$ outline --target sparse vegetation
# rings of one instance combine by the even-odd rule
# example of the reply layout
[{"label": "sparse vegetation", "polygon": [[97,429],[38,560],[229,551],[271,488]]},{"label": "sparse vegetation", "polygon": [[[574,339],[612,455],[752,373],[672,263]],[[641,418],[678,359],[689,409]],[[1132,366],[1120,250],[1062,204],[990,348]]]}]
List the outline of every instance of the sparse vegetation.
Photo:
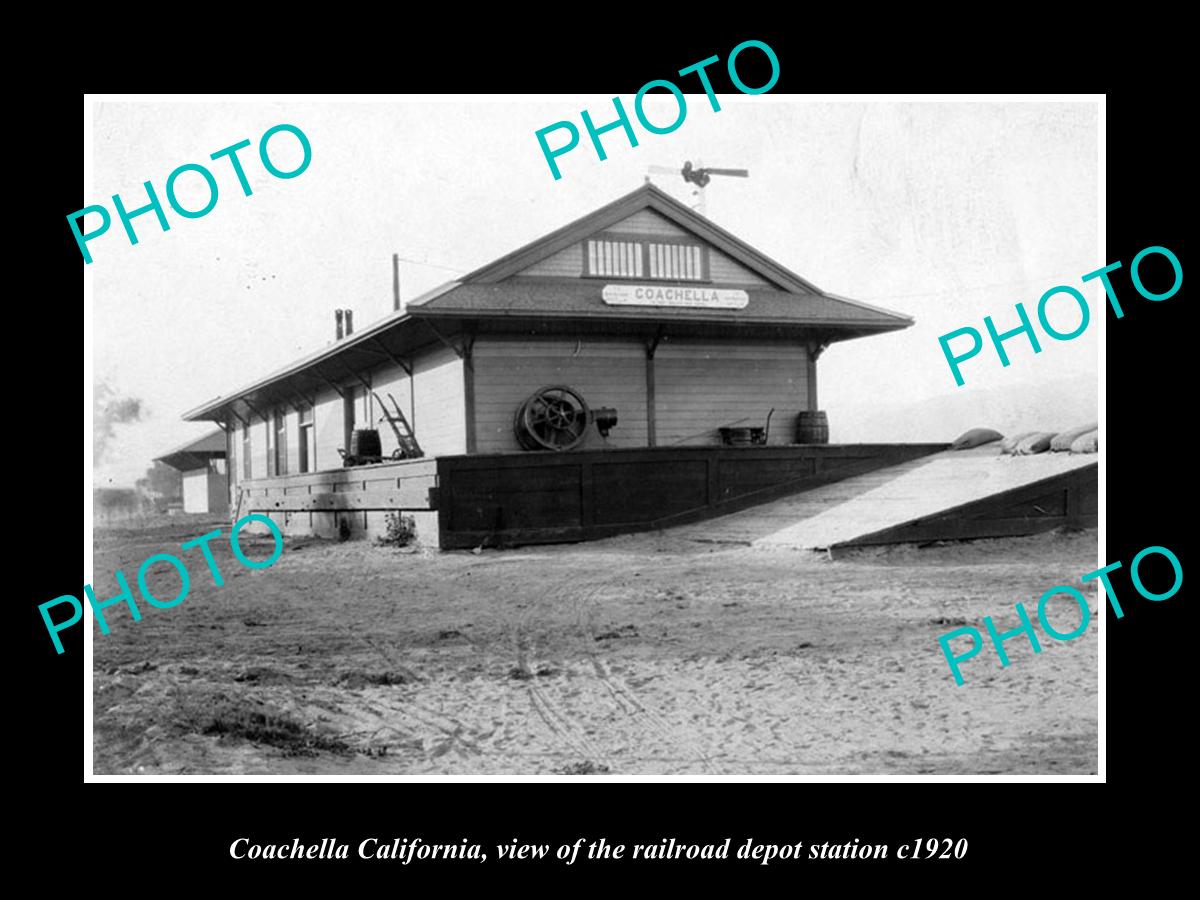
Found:
[{"label": "sparse vegetation", "polygon": [[389,686],[406,684],[410,679],[401,673],[390,671],[381,672],[349,671],[341,674],[335,682],[338,686],[354,690],[370,686]]},{"label": "sparse vegetation", "polygon": [[377,543],[382,546],[407,547],[416,540],[416,525],[414,517],[403,515],[398,512],[387,513],[385,518],[386,524],[386,533],[377,539]]},{"label": "sparse vegetation", "polygon": [[349,753],[352,749],[342,741],[314,733],[287,715],[264,704],[251,705],[222,698],[210,708],[184,722],[185,730],[200,734],[242,739],[279,748],[288,756],[313,756],[322,751],[337,753]]},{"label": "sparse vegetation", "polygon": [[589,760],[582,762],[576,762],[557,768],[553,770],[555,774],[570,775],[581,775],[608,774],[610,770],[609,766],[602,764],[598,765]]}]

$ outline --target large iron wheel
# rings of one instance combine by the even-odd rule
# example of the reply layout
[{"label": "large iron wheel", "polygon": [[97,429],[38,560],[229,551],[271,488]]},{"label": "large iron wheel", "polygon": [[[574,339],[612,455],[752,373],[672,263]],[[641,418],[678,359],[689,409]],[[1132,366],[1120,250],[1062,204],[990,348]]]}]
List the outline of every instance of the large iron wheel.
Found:
[{"label": "large iron wheel", "polygon": [[537,391],[522,404],[517,413],[515,427],[517,439],[525,449],[562,451],[573,449],[583,443],[590,420],[590,412],[585,400],[574,390],[565,386],[548,386]]}]

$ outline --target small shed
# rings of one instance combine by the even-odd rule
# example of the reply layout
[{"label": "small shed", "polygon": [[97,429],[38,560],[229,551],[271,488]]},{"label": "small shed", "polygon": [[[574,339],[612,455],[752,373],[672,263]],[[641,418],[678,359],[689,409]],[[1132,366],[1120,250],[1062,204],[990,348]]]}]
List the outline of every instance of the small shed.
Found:
[{"label": "small shed", "polygon": [[166,465],[182,473],[183,513],[207,513],[225,515],[229,513],[226,435],[223,430],[217,430],[199,439],[191,441],[157,458]]}]

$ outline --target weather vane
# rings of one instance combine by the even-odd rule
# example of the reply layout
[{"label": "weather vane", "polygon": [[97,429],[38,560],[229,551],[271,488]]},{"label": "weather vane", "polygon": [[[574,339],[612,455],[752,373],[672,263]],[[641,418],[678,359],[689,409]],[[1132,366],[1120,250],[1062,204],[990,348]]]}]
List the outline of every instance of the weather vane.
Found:
[{"label": "weather vane", "polygon": [[648,171],[653,174],[660,174],[681,175],[685,182],[696,185],[696,189],[691,193],[698,199],[693,208],[701,214],[705,215],[705,195],[704,188],[710,183],[712,175],[719,175],[745,178],[749,176],[748,169],[743,169],[708,167],[703,167],[700,161],[695,165],[690,160],[685,162],[680,169],[652,165],[648,167]]}]

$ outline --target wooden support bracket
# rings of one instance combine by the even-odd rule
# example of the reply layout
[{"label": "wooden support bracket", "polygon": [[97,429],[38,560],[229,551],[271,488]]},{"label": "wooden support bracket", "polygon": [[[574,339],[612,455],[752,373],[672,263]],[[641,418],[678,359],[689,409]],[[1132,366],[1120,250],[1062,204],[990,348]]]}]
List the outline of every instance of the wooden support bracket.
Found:
[{"label": "wooden support bracket", "polygon": [[364,385],[364,386],[369,392],[373,390],[372,385],[362,375],[351,368],[343,361],[339,360],[339,362],[349,375],[355,378]]},{"label": "wooden support bracket", "polygon": [[240,400],[250,409],[252,413],[258,415],[265,423],[269,418],[260,411],[247,399],[244,397]]},{"label": "wooden support bracket", "polygon": [[[315,409],[316,403],[315,397],[310,399],[303,392],[296,388],[292,380],[289,378],[284,381],[296,396],[300,399],[301,403],[307,406],[311,409]],[[291,405],[298,414],[302,411],[300,406],[291,401]]]},{"label": "wooden support bracket", "polygon": [[344,399],[346,395],[343,389],[325,375],[314,365],[311,370],[341,397]]},{"label": "wooden support bracket", "polygon": [[660,326],[653,337],[645,342],[647,357],[652,358],[655,356],[658,346],[664,338],[664,329]]},{"label": "wooden support bracket", "polygon": [[426,318],[422,318],[421,320],[443,344],[453,351],[459,358],[464,359],[468,358],[470,354],[470,349],[474,342],[473,337],[469,344],[465,339],[462,348],[456,345],[446,337]]},{"label": "wooden support bracket", "polygon": [[372,340],[381,350],[390,359],[404,371],[410,379],[413,374],[412,365],[406,362],[400,357],[390,351],[382,342],[379,338],[373,336]]}]

